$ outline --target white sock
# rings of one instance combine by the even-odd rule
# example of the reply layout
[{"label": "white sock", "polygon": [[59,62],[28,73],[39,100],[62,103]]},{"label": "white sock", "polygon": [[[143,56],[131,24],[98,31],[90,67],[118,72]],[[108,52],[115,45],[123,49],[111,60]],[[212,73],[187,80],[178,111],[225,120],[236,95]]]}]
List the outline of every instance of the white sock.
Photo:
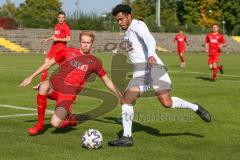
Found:
[{"label": "white sock", "polygon": [[198,105],[191,103],[180,98],[176,97],[171,97],[172,99],[172,108],[185,108],[192,109],[195,113],[197,111],[198,107]]},{"label": "white sock", "polygon": [[127,137],[131,137],[132,135],[132,123],[134,115],[133,106],[128,104],[123,104],[122,107],[122,122],[124,133],[123,131],[123,136]]}]

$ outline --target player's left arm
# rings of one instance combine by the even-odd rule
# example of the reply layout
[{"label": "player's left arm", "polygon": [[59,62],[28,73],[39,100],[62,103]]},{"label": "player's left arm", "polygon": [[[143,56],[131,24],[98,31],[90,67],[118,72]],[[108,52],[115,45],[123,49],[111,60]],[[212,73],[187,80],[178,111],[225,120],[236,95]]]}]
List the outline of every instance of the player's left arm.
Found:
[{"label": "player's left arm", "polygon": [[220,40],[221,42],[219,47],[221,48],[226,46],[227,44],[224,37],[222,35]]},{"label": "player's left arm", "polygon": [[156,64],[156,59],[154,57],[156,50],[156,43],[155,39],[144,22],[142,22],[139,27],[136,28],[136,33],[144,42],[148,50],[148,63],[151,67],[154,64]]},{"label": "player's left arm", "polygon": [[112,80],[110,80],[108,76],[106,74],[102,77],[101,78],[102,80],[108,89],[111,91],[117,96],[121,99],[122,95],[122,94],[117,87],[113,84]]},{"label": "player's left arm", "polygon": [[189,45],[189,42],[187,37],[185,35],[185,41],[186,45]]}]

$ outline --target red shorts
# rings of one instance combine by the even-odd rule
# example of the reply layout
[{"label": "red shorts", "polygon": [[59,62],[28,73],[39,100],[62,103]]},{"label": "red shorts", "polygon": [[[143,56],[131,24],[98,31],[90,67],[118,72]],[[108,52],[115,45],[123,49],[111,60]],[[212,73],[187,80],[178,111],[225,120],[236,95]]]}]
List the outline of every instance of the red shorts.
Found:
[{"label": "red shorts", "polygon": [[185,52],[185,48],[178,48],[178,54],[183,53]]},{"label": "red shorts", "polygon": [[208,64],[218,63],[220,59],[218,58],[220,57],[219,54],[215,54],[213,55],[209,55],[208,62]]},{"label": "red shorts", "polygon": [[51,59],[55,57],[57,53],[58,53],[65,48],[66,48],[66,45],[64,44],[54,44],[56,45],[52,45],[47,55],[47,58]]},{"label": "red shorts", "polygon": [[63,94],[55,91],[54,90],[50,96],[48,96],[49,99],[56,100],[56,107],[61,107],[65,108],[67,112],[72,112],[72,105],[74,102],[76,98],[76,95]]}]

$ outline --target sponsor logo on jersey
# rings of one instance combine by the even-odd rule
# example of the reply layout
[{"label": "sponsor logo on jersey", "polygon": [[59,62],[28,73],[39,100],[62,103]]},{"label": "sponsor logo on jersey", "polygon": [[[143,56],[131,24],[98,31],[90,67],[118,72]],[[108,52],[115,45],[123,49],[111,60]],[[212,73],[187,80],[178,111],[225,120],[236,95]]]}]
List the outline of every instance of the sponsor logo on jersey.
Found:
[{"label": "sponsor logo on jersey", "polygon": [[55,36],[56,35],[60,34],[60,31],[56,30],[54,32]]},{"label": "sponsor logo on jersey", "polygon": [[88,67],[88,65],[83,64],[78,61],[74,60],[71,60],[70,63],[70,65],[85,72],[87,71]]}]

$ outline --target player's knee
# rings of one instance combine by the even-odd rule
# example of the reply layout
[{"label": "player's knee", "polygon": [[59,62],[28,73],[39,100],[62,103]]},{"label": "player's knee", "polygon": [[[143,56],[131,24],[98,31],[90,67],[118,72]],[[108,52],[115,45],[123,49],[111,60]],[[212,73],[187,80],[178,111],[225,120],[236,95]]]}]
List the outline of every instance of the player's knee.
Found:
[{"label": "player's knee", "polygon": [[39,93],[43,94],[47,94],[49,89],[49,84],[46,82],[42,82],[39,88]]},{"label": "player's knee", "polygon": [[61,123],[60,121],[57,121],[53,119],[51,121],[51,125],[55,128],[59,128]]},{"label": "player's knee", "polygon": [[52,127],[57,128],[59,128],[60,125],[57,123],[51,121],[51,123]]},{"label": "player's knee", "polygon": [[126,98],[128,97],[123,97],[120,101],[121,105],[126,104],[134,104],[136,100],[136,98],[134,97],[130,97]]},{"label": "player's knee", "polygon": [[165,100],[161,101],[161,104],[166,108],[171,108],[172,106],[172,101],[170,100]]}]

